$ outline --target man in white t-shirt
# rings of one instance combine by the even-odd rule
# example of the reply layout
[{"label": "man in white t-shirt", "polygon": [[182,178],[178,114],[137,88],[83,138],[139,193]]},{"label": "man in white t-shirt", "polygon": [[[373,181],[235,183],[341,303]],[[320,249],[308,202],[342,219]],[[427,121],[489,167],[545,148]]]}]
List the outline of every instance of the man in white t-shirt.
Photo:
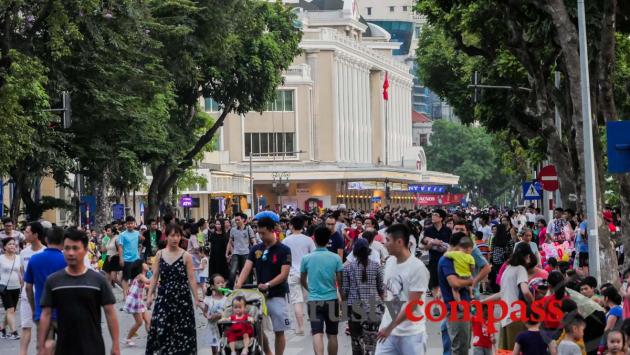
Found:
[{"label": "man in white t-shirt", "polygon": [[300,283],[300,270],[302,258],[313,251],[316,247],[314,241],[309,237],[302,233],[305,221],[301,216],[294,216],[290,221],[290,227],[291,233],[288,237],[284,239],[283,243],[291,249],[291,266],[288,280],[289,288],[290,302],[294,308],[297,326],[296,335],[304,335],[304,314],[305,292]]},{"label": "man in white t-shirt", "polygon": [[409,228],[401,224],[394,224],[386,230],[386,247],[391,256],[385,264],[384,281],[387,292],[387,300],[394,304],[402,302],[399,309],[393,309],[389,306],[382,318],[377,337],[378,341],[375,354],[406,354],[425,355],[427,345],[426,321],[422,313],[424,307],[416,306],[412,312],[421,319],[412,321],[407,318],[406,307],[411,302],[424,302],[429,282],[429,273],[424,263],[411,254],[408,247],[411,234]]},{"label": "man in white t-shirt", "polygon": [[[9,237],[15,240],[18,252],[21,248],[25,238],[24,234],[15,229],[15,227],[11,218],[3,218],[2,222],[4,230],[0,231],[0,240],[4,240]],[[4,249],[0,248],[0,254],[4,253]]]},{"label": "man in white t-shirt", "polygon": [[[25,242],[29,244],[21,251],[19,255],[21,264],[20,269],[20,275],[23,278],[29,262],[32,256],[43,251],[44,247],[41,241],[44,239],[44,228],[40,222],[32,222],[26,226],[24,235],[25,237]],[[25,287],[23,287],[21,291],[20,313],[21,321],[22,333],[20,341],[20,355],[27,355],[32,333],[31,330],[34,326],[33,317],[33,311],[27,297]]]}]

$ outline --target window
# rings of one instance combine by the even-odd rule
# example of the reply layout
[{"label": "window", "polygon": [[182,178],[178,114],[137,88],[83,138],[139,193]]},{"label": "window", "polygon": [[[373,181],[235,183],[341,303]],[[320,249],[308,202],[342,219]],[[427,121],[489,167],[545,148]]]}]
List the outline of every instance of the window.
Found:
[{"label": "window", "polygon": [[372,15],[372,9],[371,7],[367,7],[367,15]]},{"label": "window", "polygon": [[293,94],[294,90],[277,90],[275,100],[268,102],[266,107],[266,111],[285,111],[285,112],[294,110],[293,103]]},{"label": "window", "polygon": [[294,132],[282,132],[278,133],[267,132],[263,133],[245,133],[244,141],[245,151],[245,156],[249,157],[251,152],[253,152],[253,158],[258,157],[270,157],[274,156],[279,157],[295,157],[294,136]]},{"label": "window", "polygon": [[408,12],[408,6],[402,6],[402,10],[406,12],[407,10]]},{"label": "window", "polygon": [[389,10],[390,12],[394,12],[395,11],[395,7],[393,6],[389,6]]},{"label": "window", "polygon": [[207,97],[205,98],[204,99],[204,103],[205,111],[208,112],[218,112],[220,108],[219,107],[218,103],[211,98]]},{"label": "window", "polygon": [[420,138],[419,141],[420,146],[427,146],[428,144],[428,135],[426,134],[420,134],[419,137]]}]

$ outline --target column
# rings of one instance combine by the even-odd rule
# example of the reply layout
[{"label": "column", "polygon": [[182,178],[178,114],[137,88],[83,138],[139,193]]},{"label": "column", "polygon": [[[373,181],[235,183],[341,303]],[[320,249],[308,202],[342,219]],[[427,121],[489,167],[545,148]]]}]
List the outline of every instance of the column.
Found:
[{"label": "column", "polygon": [[360,116],[359,105],[360,105],[359,100],[360,95],[359,74],[360,76],[358,63],[354,62],[353,65],[353,79],[352,83],[353,87],[353,114],[351,115],[352,121],[351,149],[352,151],[352,161],[355,163],[360,160],[360,151],[361,151],[359,143],[360,136],[359,127],[359,120]]},{"label": "column", "polygon": [[367,66],[364,64],[362,64],[361,71],[361,81],[360,96],[362,105],[361,116],[361,141],[362,153],[361,158],[363,163],[367,163],[368,150],[367,139],[367,103],[365,94],[368,90],[366,78],[367,78]]},{"label": "column", "polygon": [[366,66],[365,83],[365,89],[364,93],[366,108],[366,163],[372,163],[372,143],[371,145],[372,137],[372,116],[370,95],[371,91],[370,72],[370,68]]},{"label": "column", "polygon": [[350,130],[350,119],[352,112],[351,105],[352,107],[352,88],[350,84],[350,81],[352,77],[351,64],[346,56],[345,68],[346,72],[344,87],[345,85],[345,94],[346,98],[345,111],[344,124],[345,122],[344,141],[344,161],[350,161],[350,153],[349,149],[351,133]]},{"label": "column", "polygon": [[347,69],[345,59],[343,56],[340,65],[342,74],[340,78],[340,88],[341,92],[339,93],[342,103],[340,110],[340,121],[339,119],[340,130],[338,133],[340,141],[339,152],[340,150],[340,161],[346,161],[345,152],[346,117],[347,115],[346,109],[347,105],[347,88],[346,84],[347,76]]},{"label": "column", "polygon": [[[332,99],[334,107],[333,108],[334,115],[333,119],[334,121],[333,126],[335,138],[334,136],[331,141],[335,142],[335,155],[336,161],[340,161],[340,134],[339,136],[340,126],[339,122],[340,118],[340,111],[341,101],[339,93],[340,71],[340,65],[339,58],[335,52],[333,62],[334,62],[333,69],[333,97]],[[317,141],[314,146],[319,146],[321,141]],[[322,131],[321,134],[324,135],[327,133]],[[321,132],[317,132],[318,136]]]}]

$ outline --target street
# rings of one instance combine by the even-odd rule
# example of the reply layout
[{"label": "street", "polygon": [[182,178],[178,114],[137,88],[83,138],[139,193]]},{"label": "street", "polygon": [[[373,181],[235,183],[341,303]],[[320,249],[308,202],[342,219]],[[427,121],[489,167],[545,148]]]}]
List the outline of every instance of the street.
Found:
[{"label": "street", "polygon": [[[313,351],[307,323],[307,331],[305,336],[297,336],[292,332],[287,332],[287,343],[285,355],[300,355],[311,354]],[[428,351],[427,355],[435,355],[442,354],[441,343],[441,336],[439,330],[439,324],[427,322],[428,336]],[[126,355],[140,355],[144,353],[147,337],[143,327],[138,332],[138,337],[134,338],[136,346],[131,348],[121,343],[121,354]],[[210,348],[203,346],[204,342],[203,338],[204,333],[205,321],[200,312],[196,312],[196,321],[198,326],[197,334],[199,354],[210,354]],[[19,340],[12,340],[0,339],[0,354],[18,354],[19,350]],[[351,350],[350,337],[342,333],[345,328],[345,323],[339,327],[340,332],[339,339],[339,349],[338,354],[350,354]],[[133,323],[133,319],[131,315],[118,311],[121,339],[125,336],[127,331]],[[102,325],[103,335],[107,349],[110,350],[111,342],[104,315],[102,317]],[[116,309],[122,308],[122,293],[117,287],[114,291],[117,299]],[[33,339],[29,350],[29,355],[35,355],[36,353]],[[266,334],[273,339],[272,333]],[[19,320],[19,313],[15,319]],[[4,315],[3,309],[0,314]]]}]

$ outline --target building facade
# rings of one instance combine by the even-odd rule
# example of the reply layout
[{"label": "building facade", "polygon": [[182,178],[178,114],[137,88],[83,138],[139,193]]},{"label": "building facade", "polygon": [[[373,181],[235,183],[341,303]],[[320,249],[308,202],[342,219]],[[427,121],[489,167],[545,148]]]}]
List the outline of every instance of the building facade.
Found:
[{"label": "building facade", "polygon": [[[426,171],[426,160],[422,148],[413,146],[411,127],[413,76],[406,65],[392,54],[403,44],[395,41],[388,31],[361,18],[356,1],[314,1],[287,1],[295,10],[302,24],[303,36],[300,46],[303,52],[284,74],[284,84],[278,88],[276,97],[262,114],[253,112],[240,116],[230,115],[220,133],[220,145],[229,155],[229,165],[221,168],[253,176],[255,193],[254,206],[278,209],[289,206],[302,209],[343,205],[367,210],[385,204],[412,207],[416,197],[407,191],[410,184],[429,184],[452,185],[457,183],[458,176]],[[203,102],[206,112],[217,115],[221,108],[209,97]],[[385,101],[382,94],[386,74],[389,84],[389,100]]]}]

